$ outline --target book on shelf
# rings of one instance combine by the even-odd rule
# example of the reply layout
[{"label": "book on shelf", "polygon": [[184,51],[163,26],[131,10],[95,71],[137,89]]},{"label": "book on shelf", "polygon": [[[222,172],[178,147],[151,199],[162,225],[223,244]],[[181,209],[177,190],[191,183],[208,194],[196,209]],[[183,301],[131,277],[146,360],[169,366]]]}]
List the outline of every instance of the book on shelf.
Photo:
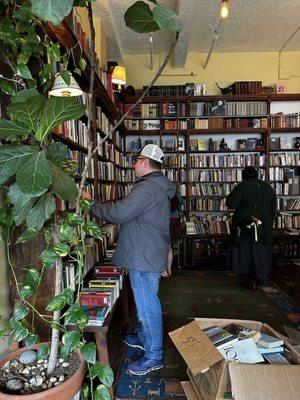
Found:
[{"label": "book on shelf", "polygon": [[90,292],[92,291],[87,292],[83,290],[80,294],[79,299],[80,306],[81,305],[87,307],[95,307],[99,306],[104,307],[110,307],[111,305],[111,295],[110,293],[106,293],[96,292],[98,291]]},{"label": "book on shelf", "polygon": [[276,150],[280,149],[280,138],[278,137],[270,137],[270,150]]},{"label": "book on shelf", "polygon": [[284,344],[284,342],[283,340],[264,333],[263,334],[262,332],[261,337],[257,342],[257,344],[258,346],[270,349],[271,348],[280,346]]},{"label": "book on shelf", "polygon": [[237,149],[240,150],[246,150],[247,146],[247,142],[246,139],[238,139],[237,142]]},{"label": "book on shelf", "polygon": [[213,116],[221,116],[225,115],[225,100],[215,100],[217,101],[212,101],[211,104],[210,114]]},{"label": "book on shelf", "polygon": [[257,138],[247,138],[246,141],[246,149],[249,150],[256,150],[257,140]]},{"label": "book on shelf", "polygon": [[83,311],[85,314],[89,319],[88,326],[102,326],[105,320],[110,311],[111,310],[107,307],[92,307],[94,308],[86,307],[82,307]]}]

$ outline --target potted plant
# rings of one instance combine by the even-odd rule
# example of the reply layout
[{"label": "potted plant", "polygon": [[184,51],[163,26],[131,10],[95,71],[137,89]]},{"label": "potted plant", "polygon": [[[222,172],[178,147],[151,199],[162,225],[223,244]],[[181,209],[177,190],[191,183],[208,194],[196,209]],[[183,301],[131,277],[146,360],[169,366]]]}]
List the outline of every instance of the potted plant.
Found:
[{"label": "potted plant", "polygon": [[[0,20],[0,45],[3,61],[6,66],[5,72],[0,75],[0,88],[8,97],[7,118],[0,118],[0,185],[2,189],[4,200],[0,215],[3,239],[8,245],[8,257],[11,245],[27,243],[42,234],[47,245],[38,255],[42,267],[32,266],[25,269],[23,281],[18,283],[13,263],[9,262],[19,299],[14,315],[7,321],[1,335],[11,335],[14,341],[24,343],[26,347],[11,354],[1,361],[0,398],[14,399],[20,396],[30,399],[72,399],[80,387],[84,376],[86,363],[90,382],[82,387],[83,398],[108,399],[110,395],[107,388],[113,384],[113,373],[109,366],[103,366],[96,362],[96,343],[87,341],[82,332],[89,321],[79,304],[78,295],[83,283],[83,269],[86,250],[85,239],[89,236],[102,240],[100,227],[93,221],[86,221],[85,217],[89,212],[89,203],[81,198],[87,169],[93,153],[90,146],[79,189],[77,190],[73,176],[74,165],[68,158],[67,146],[51,139],[51,132],[58,125],[66,121],[80,118],[86,111],[84,106],[72,98],[47,98],[46,94],[52,84],[51,75],[51,64],[55,61],[61,61],[67,69],[70,52],[60,53],[59,45],[51,41],[44,29],[43,20],[58,24],[71,12],[73,6],[87,6],[89,13],[93,44],[94,36],[91,5],[89,1],[69,0],[48,3],[43,0],[33,0],[29,3],[19,0],[7,0],[6,7],[1,6],[0,11],[5,18]],[[173,11],[153,0],[154,10],[140,0],[126,11],[125,20],[129,27],[139,32],[147,32],[160,29],[180,30],[180,22]],[[55,294],[47,306],[45,312],[38,311],[35,305],[36,293],[47,272],[55,268]],[[70,257],[77,265],[76,285],[78,289],[75,296],[69,287],[62,289],[62,266],[64,257]],[[33,324],[29,327],[29,317],[41,319],[51,327],[51,343],[40,343]],[[56,198],[75,202],[75,210],[58,215],[56,211]],[[165,61],[150,85],[154,83],[168,61],[173,48],[178,38],[177,34]],[[93,75],[95,71],[95,54],[92,50],[90,93],[93,93]],[[15,242],[11,243],[12,233],[19,226],[25,227]],[[65,69],[61,74],[66,83],[70,84],[70,75]],[[88,114],[88,129],[91,129],[92,108]],[[77,64],[84,71],[85,61],[83,57]],[[76,325],[79,331],[68,331],[68,325]],[[107,135],[108,137],[124,119],[126,114]],[[29,66],[40,65],[38,74]],[[102,382],[95,387],[92,382],[96,378]],[[145,15],[149,22],[144,27]]]}]

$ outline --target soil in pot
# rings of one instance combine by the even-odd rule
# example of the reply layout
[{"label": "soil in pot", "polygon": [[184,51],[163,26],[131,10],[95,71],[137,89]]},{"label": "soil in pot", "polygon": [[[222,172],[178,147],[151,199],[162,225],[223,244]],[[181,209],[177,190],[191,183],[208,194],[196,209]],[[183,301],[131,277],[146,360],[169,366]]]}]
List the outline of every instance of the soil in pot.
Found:
[{"label": "soil in pot", "polygon": [[36,351],[30,350],[23,353],[17,357],[11,360],[6,362],[2,368],[0,368],[0,391],[7,394],[32,394],[58,386],[72,376],[78,369],[80,365],[80,359],[76,353],[71,353],[66,360],[59,358],[55,369],[51,375],[47,377],[48,358],[37,360],[36,357]]}]

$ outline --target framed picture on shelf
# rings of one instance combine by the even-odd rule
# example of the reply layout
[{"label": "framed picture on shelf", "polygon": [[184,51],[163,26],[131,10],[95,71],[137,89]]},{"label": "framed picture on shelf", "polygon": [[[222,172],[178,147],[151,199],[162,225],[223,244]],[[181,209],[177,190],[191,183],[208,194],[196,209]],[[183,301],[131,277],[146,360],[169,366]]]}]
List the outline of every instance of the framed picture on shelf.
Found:
[{"label": "framed picture on shelf", "polygon": [[178,150],[180,151],[184,151],[185,149],[185,142],[184,138],[178,138]]},{"label": "framed picture on shelf", "polygon": [[144,126],[143,127],[144,130],[159,130],[160,128],[160,120],[144,120],[143,123]]},{"label": "framed picture on shelf", "polygon": [[206,85],[203,83],[196,83],[195,88],[195,95],[198,96],[204,96],[206,93]]}]

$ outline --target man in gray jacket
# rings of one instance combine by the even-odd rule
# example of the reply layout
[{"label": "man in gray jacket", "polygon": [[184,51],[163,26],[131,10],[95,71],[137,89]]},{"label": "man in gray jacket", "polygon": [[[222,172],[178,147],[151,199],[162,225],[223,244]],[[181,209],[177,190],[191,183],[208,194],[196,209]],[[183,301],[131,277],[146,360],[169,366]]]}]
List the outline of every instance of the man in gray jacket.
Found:
[{"label": "man in gray jacket", "polygon": [[129,195],[114,204],[102,204],[94,199],[91,203],[91,213],[96,217],[110,223],[121,224],[116,249],[112,260],[118,267],[126,267],[128,270],[135,301],[137,313],[141,328],[137,335],[127,335],[125,341],[127,345],[144,350],[144,356],[128,365],[128,372],[137,375],[144,375],[153,370],[162,368],[163,364],[162,335],[162,315],[161,306],[158,296],[159,281],[161,273],[166,270],[169,246],[169,200],[174,196],[176,189],[175,185],[166,178],[161,171],[161,165],[164,159],[164,154],[158,146],[153,144],[147,144],[135,159],[134,168],[135,173],[138,178]]}]

